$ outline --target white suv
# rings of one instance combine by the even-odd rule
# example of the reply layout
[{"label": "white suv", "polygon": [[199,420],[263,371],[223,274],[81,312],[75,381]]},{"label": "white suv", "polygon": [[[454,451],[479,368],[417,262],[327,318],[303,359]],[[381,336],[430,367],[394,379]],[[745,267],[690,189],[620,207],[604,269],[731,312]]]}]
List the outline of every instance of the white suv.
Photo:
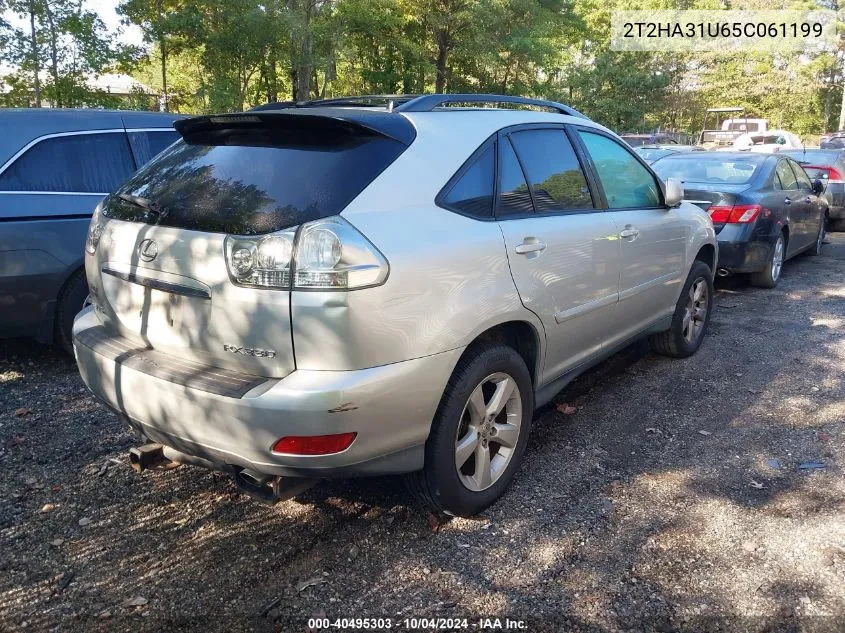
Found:
[{"label": "white suv", "polygon": [[411,488],[436,509],[459,515],[476,514],[503,494],[520,465],[535,407],[547,402],[573,377],[639,337],[651,336],[655,351],[673,356],[690,356],[701,344],[711,311],[717,248],[710,217],[696,206],[684,203],[678,182],[663,186],[650,168],[613,133],[558,103],[491,95],[430,95],[379,100],[353,98],[182,120],[174,124],[183,137],[102,203],[93,216],[85,256],[92,305],[76,319],[73,344],[86,385],[135,427],[147,444],[130,455],[139,470],[163,458],[231,472],[242,489],[269,500],[290,496],[300,479],[408,472]]}]

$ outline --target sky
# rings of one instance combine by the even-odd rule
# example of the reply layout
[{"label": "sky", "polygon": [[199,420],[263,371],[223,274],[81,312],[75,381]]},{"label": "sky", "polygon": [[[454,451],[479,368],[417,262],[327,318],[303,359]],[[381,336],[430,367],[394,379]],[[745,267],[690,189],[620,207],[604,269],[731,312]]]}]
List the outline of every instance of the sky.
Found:
[{"label": "sky", "polygon": [[[128,44],[142,45],[142,35],[140,29],[136,26],[124,26],[120,24],[120,16],[116,13],[115,8],[118,4],[118,0],[83,0],[83,6],[88,9],[96,11],[100,16],[110,32],[120,31],[117,39],[121,42]],[[24,28],[28,28],[28,21],[26,17],[20,18],[10,11],[4,13],[3,17],[14,26]]]}]

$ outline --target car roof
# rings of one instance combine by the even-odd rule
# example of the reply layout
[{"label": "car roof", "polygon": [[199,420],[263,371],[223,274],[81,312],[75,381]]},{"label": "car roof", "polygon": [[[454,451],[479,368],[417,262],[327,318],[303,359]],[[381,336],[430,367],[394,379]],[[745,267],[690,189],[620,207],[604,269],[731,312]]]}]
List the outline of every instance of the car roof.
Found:
[{"label": "car roof", "polygon": [[[818,162],[829,161],[831,164],[842,159],[845,152],[845,148],[805,148],[807,149],[783,150],[779,153],[789,156],[799,162],[811,164],[818,164]],[[820,157],[824,161],[817,161]]]},{"label": "car roof", "polygon": [[33,140],[44,135],[93,130],[148,128],[169,128],[181,115],[166,113],[118,110],[33,108],[25,108],[0,109],[0,129],[4,130],[0,143],[0,166]]},{"label": "car roof", "polygon": [[[761,163],[778,154],[774,154],[740,151],[707,151],[705,152],[697,152],[693,160],[702,161],[716,161],[720,159],[737,159],[742,158],[752,162]],[[660,159],[661,161],[678,160],[687,160],[691,158],[688,153],[681,152],[668,155]]]},{"label": "car roof", "polygon": [[704,149],[697,145],[679,144],[646,144],[634,148],[635,150],[650,149],[673,150],[677,150],[690,149],[694,151],[704,151]]},{"label": "car roof", "polygon": [[[183,136],[203,134],[215,127],[226,127],[230,121],[233,125],[272,120],[294,122],[299,118],[303,119],[302,123],[308,125],[317,123],[306,118],[323,118],[327,124],[338,125],[353,124],[409,145],[423,127],[427,133],[435,128],[446,129],[458,141],[464,141],[474,148],[501,128],[527,123],[571,123],[610,131],[586,118],[554,112],[506,108],[478,107],[448,107],[422,111],[405,111],[393,110],[386,107],[360,106],[333,106],[296,108],[256,109],[248,112],[194,117],[179,121],[175,127]],[[484,135],[476,142],[476,134]]]}]

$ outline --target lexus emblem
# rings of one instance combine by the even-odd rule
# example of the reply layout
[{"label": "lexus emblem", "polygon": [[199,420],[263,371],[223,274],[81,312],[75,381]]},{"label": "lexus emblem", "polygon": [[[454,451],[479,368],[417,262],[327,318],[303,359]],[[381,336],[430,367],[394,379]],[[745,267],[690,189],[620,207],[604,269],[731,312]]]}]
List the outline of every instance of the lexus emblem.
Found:
[{"label": "lexus emblem", "polygon": [[149,262],[155,259],[158,253],[158,248],[156,242],[151,239],[145,239],[138,245],[138,254],[140,259],[145,262]]}]

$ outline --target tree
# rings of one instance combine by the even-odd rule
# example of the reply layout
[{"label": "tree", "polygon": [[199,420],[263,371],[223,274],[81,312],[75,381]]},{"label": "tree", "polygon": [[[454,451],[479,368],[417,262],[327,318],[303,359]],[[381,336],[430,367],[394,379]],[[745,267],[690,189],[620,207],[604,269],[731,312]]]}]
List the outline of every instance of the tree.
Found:
[{"label": "tree", "polygon": [[[93,93],[86,85],[87,78],[101,73],[118,58],[120,51],[110,43],[110,38],[102,21],[94,12],[84,10],[78,0],[10,0],[9,7],[28,22],[28,30],[14,28],[11,38],[11,45],[7,47],[7,61],[18,67],[20,73],[29,74],[35,107],[41,107],[43,97],[56,107],[83,105]],[[42,68],[48,71],[46,84],[42,78]]]},{"label": "tree", "polygon": [[173,33],[179,28],[178,19],[174,20],[172,16],[178,16],[185,4],[180,0],[122,0],[116,9],[118,14],[124,16],[124,21],[139,26],[146,42],[156,45],[160,62],[160,72],[163,106],[165,111],[169,111],[169,99],[167,70],[169,53],[178,53],[180,46],[176,45],[171,47]]}]

